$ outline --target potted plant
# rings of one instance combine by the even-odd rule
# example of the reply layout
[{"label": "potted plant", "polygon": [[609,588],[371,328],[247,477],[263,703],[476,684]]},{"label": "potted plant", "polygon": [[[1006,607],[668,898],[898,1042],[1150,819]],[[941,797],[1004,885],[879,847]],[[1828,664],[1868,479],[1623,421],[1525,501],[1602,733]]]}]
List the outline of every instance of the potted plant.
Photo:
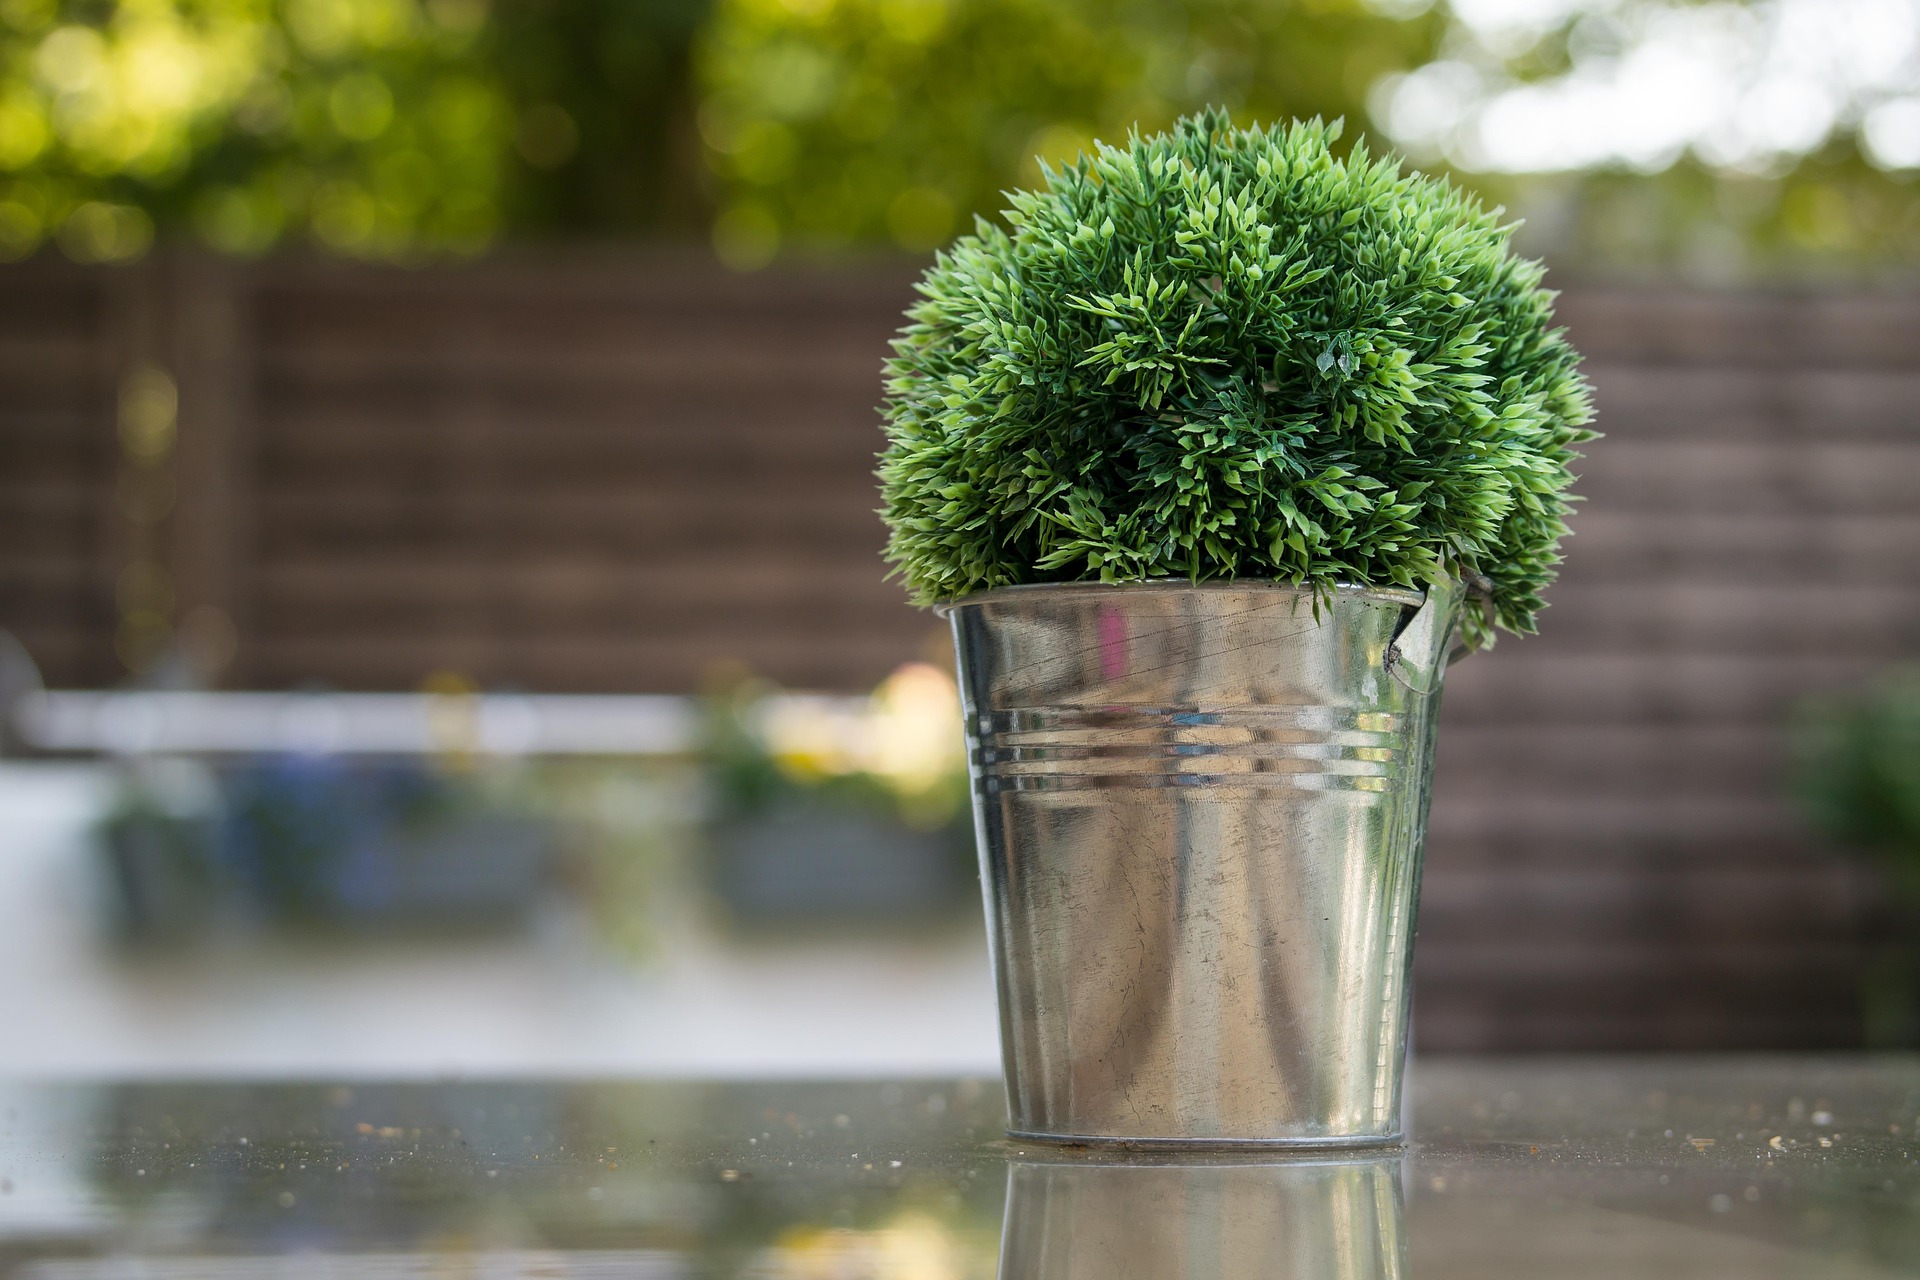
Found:
[{"label": "potted plant", "polygon": [[1861,994],[1867,1044],[1876,1048],[1911,1047],[1920,1042],[1920,877],[1920,666],[1908,664],[1887,669],[1864,688],[1808,700],[1796,717],[1797,788],[1804,811],[1818,829],[1839,844],[1870,859],[1884,889],[1866,920],[1867,965]]},{"label": "potted plant", "polygon": [[982,221],[928,269],[888,366],[882,482],[891,561],[919,601],[947,609],[956,634],[1013,1134],[1075,1142],[1358,1145],[1396,1140],[1411,947],[1440,676],[1453,650],[1489,643],[1493,626],[1529,632],[1557,563],[1572,463],[1592,410],[1574,351],[1554,328],[1541,265],[1513,256],[1497,210],[1358,147],[1336,156],[1337,123],[1239,129],[1216,110],[1046,172],[1041,189],[1013,194],[1005,227]]}]

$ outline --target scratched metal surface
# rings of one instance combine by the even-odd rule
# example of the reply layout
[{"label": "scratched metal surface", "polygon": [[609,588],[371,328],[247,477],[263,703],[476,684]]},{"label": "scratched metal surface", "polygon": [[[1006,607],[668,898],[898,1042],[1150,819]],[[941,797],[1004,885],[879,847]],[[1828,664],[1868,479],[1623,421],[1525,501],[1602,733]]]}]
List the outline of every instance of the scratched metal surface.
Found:
[{"label": "scratched metal surface", "polygon": [[1015,1131],[1099,1142],[1353,1145],[1397,1135],[1412,941],[1440,683],[1461,597],[1454,587],[1422,593],[1341,588],[1326,599],[1285,584],[1018,587],[974,597],[952,608],[971,753],[982,869]]}]

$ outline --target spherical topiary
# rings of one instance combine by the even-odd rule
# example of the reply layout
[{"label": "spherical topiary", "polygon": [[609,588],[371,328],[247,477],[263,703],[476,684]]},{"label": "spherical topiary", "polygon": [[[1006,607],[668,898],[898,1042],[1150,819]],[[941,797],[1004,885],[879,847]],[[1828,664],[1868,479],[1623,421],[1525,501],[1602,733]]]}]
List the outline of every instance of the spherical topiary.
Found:
[{"label": "spherical topiary", "polygon": [[1267,578],[1328,589],[1336,583],[1414,586],[1450,578],[1486,580],[1500,625],[1529,632],[1557,563],[1574,445],[1590,437],[1591,401],[1574,352],[1551,323],[1542,266],[1510,255],[1509,229],[1471,197],[1355,148],[1343,161],[1330,151],[1340,129],[1317,122],[1241,130],[1211,111],[1047,174],[1043,190],[1012,194],[1006,229],[981,220],[927,270],[887,368],[887,446],[880,463],[891,560],[922,603],[1009,584],[1081,580]]}]

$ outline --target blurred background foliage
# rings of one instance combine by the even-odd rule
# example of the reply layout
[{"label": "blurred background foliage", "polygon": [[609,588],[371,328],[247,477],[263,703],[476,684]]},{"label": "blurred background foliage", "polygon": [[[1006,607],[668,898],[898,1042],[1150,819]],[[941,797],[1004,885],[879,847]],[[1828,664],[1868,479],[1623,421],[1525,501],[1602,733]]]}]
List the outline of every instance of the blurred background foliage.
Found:
[{"label": "blurred background foliage", "polygon": [[425,244],[460,250],[482,247],[498,232],[504,182],[502,145],[513,125],[499,79],[483,65],[489,13],[466,0],[74,0],[6,0],[0,111],[0,248],[17,257],[51,234],[77,260],[108,261],[137,257],[159,229],[190,230],[218,249],[257,253],[290,233],[306,234],[345,254],[388,257]]},{"label": "blurred background foliage", "polygon": [[0,5],[0,255],[22,257],[50,238],[79,261],[137,258],[159,232],[188,233],[225,252],[256,254],[291,236],[355,257],[402,258],[424,251],[474,253],[507,234],[696,232],[704,225],[691,147],[675,143],[675,122],[690,137],[688,49],[706,8],[699,0],[525,0],[491,9],[486,0],[5,0]]},{"label": "blurred background foliage", "polygon": [[1920,912],[1920,666],[1908,665],[1890,669],[1865,688],[1815,701],[1802,709],[1798,726],[1799,792],[1809,818],[1837,842],[1878,860],[1894,889],[1914,911]]},{"label": "blurred background foliage", "polygon": [[701,135],[723,196],[715,228],[715,248],[735,264],[756,265],[788,240],[803,244],[891,243],[909,251],[930,251],[968,224],[972,213],[998,211],[1007,188],[1039,180],[1038,158],[1070,162],[1093,138],[1161,129],[1178,116],[1216,102],[1261,119],[1359,114],[1371,86],[1386,73],[1415,67],[1432,51],[1437,24],[1431,14],[1399,21],[1358,0],[966,0],[722,0],[702,43]]},{"label": "blurred background foliage", "polygon": [[158,235],[192,237],[227,253],[254,254],[291,239],[349,256],[386,259],[475,252],[505,240],[707,239],[730,265],[751,269],[784,252],[879,248],[923,252],[1002,204],[1000,191],[1038,178],[1036,158],[1069,159],[1088,138],[1162,127],[1181,112],[1220,102],[1243,118],[1343,114],[1426,166],[1450,169],[1527,219],[1526,246],[1576,268],[1683,272],[1708,279],[1779,271],[1864,274],[1920,260],[1920,0],[512,0],[0,0],[0,255],[17,259],[49,242],[84,262],[138,258]]},{"label": "blurred background foliage", "polygon": [[1875,896],[1879,910],[1864,939],[1867,952],[1862,994],[1867,1044],[1876,1047],[1910,1046],[1920,1041],[1920,664],[1894,666],[1862,688],[1809,701],[1799,709],[1796,726],[1797,790],[1806,817],[1831,840],[1870,861],[1886,893]]}]

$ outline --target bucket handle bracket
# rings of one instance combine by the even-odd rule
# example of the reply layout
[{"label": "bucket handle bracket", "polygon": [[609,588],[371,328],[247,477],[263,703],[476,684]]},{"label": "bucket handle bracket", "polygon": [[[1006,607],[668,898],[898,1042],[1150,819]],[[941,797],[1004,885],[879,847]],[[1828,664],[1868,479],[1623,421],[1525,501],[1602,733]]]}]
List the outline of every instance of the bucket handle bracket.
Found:
[{"label": "bucket handle bracket", "polygon": [[[1400,624],[1386,650],[1384,664],[1389,675],[1409,691],[1424,697],[1438,689],[1443,669],[1472,651],[1456,618],[1449,624],[1449,634],[1443,638],[1435,634],[1448,610],[1447,594],[1428,588],[1421,606],[1404,608]],[[1477,574],[1462,583],[1469,607],[1480,607],[1490,626],[1493,619],[1492,582]],[[1446,656],[1438,663],[1427,662],[1421,655],[1442,653]]]}]

